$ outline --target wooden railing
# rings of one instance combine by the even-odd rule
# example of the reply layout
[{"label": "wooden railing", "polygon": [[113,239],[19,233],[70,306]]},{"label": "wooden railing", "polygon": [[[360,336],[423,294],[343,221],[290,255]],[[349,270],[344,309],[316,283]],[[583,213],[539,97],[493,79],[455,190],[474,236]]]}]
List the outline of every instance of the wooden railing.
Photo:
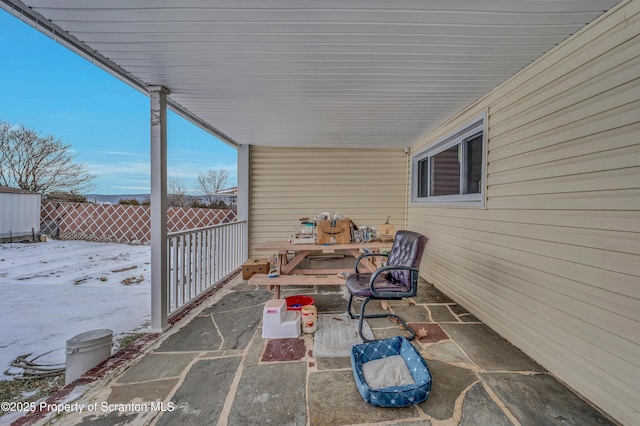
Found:
[{"label": "wooden railing", "polygon": [[167,254],[168,258],[169,272],[168,312],[169,316],[177,313],[192,301],[224,279],[242,265],[245,248],[246,221],[229,223],[169,234],[167,238],[168,248]]}]

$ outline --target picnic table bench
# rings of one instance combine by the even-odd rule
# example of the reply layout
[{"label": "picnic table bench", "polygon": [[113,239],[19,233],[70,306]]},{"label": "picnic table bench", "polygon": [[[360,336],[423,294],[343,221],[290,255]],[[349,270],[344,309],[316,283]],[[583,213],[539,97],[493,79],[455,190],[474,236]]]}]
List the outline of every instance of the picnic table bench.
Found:
[{"label": "picnic table bench", "polygon": [[265,285],[270,290],[275,287],[275,297],[276,299],[280,298],[280,286],[299,286],[334,285],[344,285],[346,280],[335,275],[327,275],[323,274],[313,275],[281,275],[274,277],[270,277],[266,274],[254,274],[249,280],[249,284],[254,285]]}]

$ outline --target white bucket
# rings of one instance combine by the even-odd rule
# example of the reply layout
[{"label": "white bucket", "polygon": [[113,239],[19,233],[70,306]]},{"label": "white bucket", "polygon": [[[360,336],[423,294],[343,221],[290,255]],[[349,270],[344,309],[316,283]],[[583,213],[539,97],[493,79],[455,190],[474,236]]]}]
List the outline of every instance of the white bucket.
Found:
[{"label": "white bucket", "polygon": [[93,368],[110,357],[111,353],[113,336],[113,331],[108,329],[98,329],[89,331],[79,334],[72,338],[66,341],[66,359],[65,384],[69,384],[82,376],[87,371]]}]

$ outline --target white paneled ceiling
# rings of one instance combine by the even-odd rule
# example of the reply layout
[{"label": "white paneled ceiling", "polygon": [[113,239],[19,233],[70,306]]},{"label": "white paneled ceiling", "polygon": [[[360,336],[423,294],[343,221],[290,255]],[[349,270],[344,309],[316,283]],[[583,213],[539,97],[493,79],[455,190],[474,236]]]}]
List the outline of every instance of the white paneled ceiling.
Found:
[{"label": "white paneled ceiling", "polygon": [[63,42],[86,56],[94,53],[112,73],[122,73],[137,85],[167,86],[173,104],[238,143],[279,146],[403,147],[410,145],[615,5],[619,0],[231,0],[24,0],[0,0],[2,6],[14,14],[45,21],[37,26],[45,32],[56,31]]}]

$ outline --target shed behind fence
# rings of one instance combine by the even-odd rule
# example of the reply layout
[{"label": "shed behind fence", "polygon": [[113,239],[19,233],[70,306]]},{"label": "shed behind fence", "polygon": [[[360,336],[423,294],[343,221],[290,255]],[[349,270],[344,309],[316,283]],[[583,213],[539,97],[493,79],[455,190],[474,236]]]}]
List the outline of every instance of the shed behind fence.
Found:
[{"label": "shed behind fence", "polygon": [[0,242],[14,242],[26,240],[30,241],[35,240],[39,233],[40,225],[39,218],[40,214],[41,194],[19,189],[0,186]]}]

